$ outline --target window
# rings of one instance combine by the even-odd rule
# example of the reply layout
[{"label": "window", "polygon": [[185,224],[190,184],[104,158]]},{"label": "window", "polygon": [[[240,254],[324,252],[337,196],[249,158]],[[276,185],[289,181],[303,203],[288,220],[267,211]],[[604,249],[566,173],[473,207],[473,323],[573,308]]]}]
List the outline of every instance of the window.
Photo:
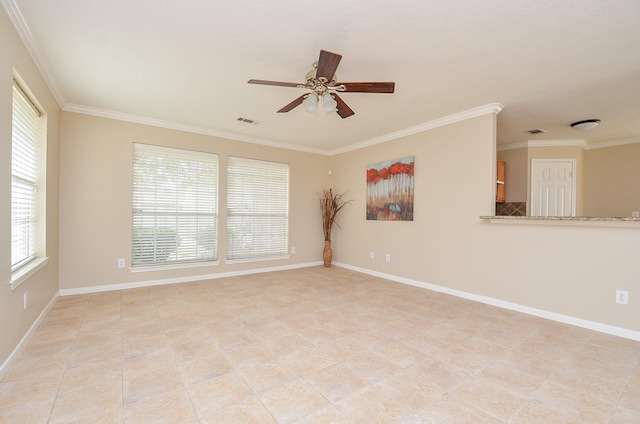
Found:
[{"label": "window", "polygon": [[44,137],[46,122],[39,108],[18,82],[14,81],[12,100],[12,155],[11,170],[12,174],[11,193],[11,255],[12,287],[18,284],[46,263],[45,252],[45,229],[44,186],[45,164],[44,155],[46,142]]},{"label": "window", "polygon": [[262,161],[233,157],[229,157],[228,171],[227,218],[227,260],[263,259],[286,256],[288,243],[289,168],[287,164]]},{"label": "window", "polygon": [[218,156],[214,154],[167,148],[141,144],[134,144],[133,175],[133,212],[132,263],[133,267],[167,265],[213,261],[217,260],[217,224]]}]

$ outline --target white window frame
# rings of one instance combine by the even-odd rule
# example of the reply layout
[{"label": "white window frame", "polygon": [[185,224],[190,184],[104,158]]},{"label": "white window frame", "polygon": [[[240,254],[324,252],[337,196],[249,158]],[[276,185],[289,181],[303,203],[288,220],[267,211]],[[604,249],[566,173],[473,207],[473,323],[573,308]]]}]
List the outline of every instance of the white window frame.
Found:
[{"label": "white window frame", "polygon": [[289,164],[229,156],[227,170],[227,254],[226,263],[250,262],[288,258],[289,204]]},{"label": "white window frame", "polygon": [[12,179],[11,190],[11,289],[13,290],[47,264],[46,247],[46,115],[25,84],[18,76],[14,76],[12,95],[12,158],[11,175]]},{"label": "white window frame", "polygon": [[219,162],[217,154],[164,147],[138,143],[134,143],[133,148],[132,251],[130,272],[216,265],[218,252],[218,196]]}]

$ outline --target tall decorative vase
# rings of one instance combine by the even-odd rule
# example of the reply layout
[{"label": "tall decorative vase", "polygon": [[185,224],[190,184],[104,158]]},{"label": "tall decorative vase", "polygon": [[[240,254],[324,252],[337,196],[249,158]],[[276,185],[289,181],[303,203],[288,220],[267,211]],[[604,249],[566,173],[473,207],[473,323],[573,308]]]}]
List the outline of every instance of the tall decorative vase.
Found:
[{"label": "tall decorative vase", "polygon": [[324,249],[323,254],[324,266],[327,267],[331,267],[332,258],[332,254],[331,241],[325,241]]}]

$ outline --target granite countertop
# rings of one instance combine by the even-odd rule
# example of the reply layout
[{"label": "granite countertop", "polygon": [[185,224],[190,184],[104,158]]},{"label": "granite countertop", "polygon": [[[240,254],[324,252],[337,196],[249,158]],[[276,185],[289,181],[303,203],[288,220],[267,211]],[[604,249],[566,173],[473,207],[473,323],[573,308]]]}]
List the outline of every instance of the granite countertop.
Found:
[{"label": "granite countertop", "polygon": [[499,224],[529,224],[571,226],[569,225],[588,226],[601,226],[627,228],[640,228],[640,218],[630,217],[598,217],[578,216],[574,217],[552,216],[545,217],[541,216],[480,216],[480,219],[487,220],[492,223]]},{"label": "granite countertop", "polygon": [[594,217],[582,216],[568,217],[562,216],[546,216],[548,217],[540,216],[481,216],[480,219],[518,220],[533,220],[556,221],[610,221],[619,222],[640,222],[640,218],[630,217]]}]

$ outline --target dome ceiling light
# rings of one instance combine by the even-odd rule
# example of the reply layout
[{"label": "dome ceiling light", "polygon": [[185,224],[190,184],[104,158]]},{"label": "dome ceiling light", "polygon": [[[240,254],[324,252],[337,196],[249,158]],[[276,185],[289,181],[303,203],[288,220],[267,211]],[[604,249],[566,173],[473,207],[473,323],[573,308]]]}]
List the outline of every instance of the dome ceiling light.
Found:
[{"label": "dome ceiling light", "polygon": [[599,119],[588,119],[586,120],[578,121],[571,124],[570,123],[571,128],[578,130],[589,130],[594,128],[599,125],[600,121]]}]

